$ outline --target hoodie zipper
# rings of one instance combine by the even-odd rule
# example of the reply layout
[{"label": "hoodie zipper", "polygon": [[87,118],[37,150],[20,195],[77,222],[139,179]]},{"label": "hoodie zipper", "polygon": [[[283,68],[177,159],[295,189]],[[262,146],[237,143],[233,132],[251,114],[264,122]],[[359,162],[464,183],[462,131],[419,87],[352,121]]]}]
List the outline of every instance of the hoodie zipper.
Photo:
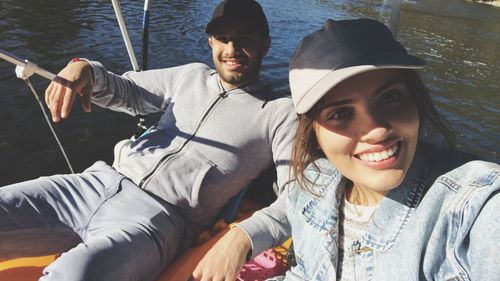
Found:
[{"label": "hoodie zipper", "polygon": [[156,171],[163,163],[174,155],[179,153],[194,137],[209,114],[213,109],[217,103],[228,96],[228,92],[222,88],[222,92],[218,94],[218,96],[215,101],[211,104],[202,117],[195,128],[195,129],[189,138],[176,150],[163,156],[156,164],[152,170],[143,177],[139,184],[139,187],[142,188],[147,180],[151,178]]}]

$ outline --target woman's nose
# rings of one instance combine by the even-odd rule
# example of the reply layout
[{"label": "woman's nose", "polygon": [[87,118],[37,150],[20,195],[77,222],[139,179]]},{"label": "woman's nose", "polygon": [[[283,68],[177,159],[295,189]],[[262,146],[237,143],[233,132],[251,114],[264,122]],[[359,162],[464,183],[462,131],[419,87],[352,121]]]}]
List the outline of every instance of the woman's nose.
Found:
[{"label": "woman's nose", "polygon": [[359,127],[360,131],[360,141],[370,143],[377,143],[382,141],[386,139],[392,132],[392,128],[389,122],[383,118],[372,113],[364,114],[363,118],[360,123]]}]

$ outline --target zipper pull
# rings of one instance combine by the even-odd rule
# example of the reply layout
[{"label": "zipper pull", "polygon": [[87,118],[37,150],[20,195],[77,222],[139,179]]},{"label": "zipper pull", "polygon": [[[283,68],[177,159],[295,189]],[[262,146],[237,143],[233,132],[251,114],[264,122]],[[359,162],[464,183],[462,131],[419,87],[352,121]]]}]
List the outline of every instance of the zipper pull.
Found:
[{"label": "zipper pull", "polygon": [[224,92],[219,93],[219,97],[224,98],[226,98],[228,95],[227,91],[222,91]]}]

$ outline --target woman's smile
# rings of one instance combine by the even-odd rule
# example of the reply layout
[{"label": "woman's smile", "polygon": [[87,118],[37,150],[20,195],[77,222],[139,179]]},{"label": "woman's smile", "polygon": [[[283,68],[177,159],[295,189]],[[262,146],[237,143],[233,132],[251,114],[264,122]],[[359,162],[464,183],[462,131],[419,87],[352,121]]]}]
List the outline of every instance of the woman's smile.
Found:
[{"label": "woman's smile", "polygon": [[378,169],[387,169],[391,167],[396,162],[398,158],[401,145],[401,142],[397,142],[392,145],[382,148],[383,149],[377,148],[373,148],[368,151],[361,153],[353,155],[365,165],[371,168]]}]

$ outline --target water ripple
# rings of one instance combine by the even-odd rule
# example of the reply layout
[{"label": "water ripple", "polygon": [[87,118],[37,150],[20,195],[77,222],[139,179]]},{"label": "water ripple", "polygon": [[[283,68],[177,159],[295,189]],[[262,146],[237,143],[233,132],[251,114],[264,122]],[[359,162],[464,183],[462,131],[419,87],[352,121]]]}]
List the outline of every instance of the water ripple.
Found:
[{"label": "water ripple", "polygon": [[[412,54],[416,54],[427,60],[427,68],[422,72],[435,101],[444,115],[458,132],[458,144],[464,149],[494,161],[498,161],[499,142],[499,113],[500,64],[498,49],[500,45],[500,9],[489,9],[461,0],[424,0],[420,1],[405,1],[402,12],[399,38]],[[2,0],[0,4],[0,48],[32,61],[54,72],[62,68],[72,56],[85,57],[102,61],[109,70],[120,73],[130,70],[131,66],[110,1],[106,0],[57,0],[47,1],[25,0]],[[6,62],[0,61],[0,155],[10,161],[0,161],[0,185],[46,174],[67,172],[64,163],[45,124],[39,108],[25,84],[14,78],[14,67]],[[274,89],[288,93],[288,63],[297,43],[303,36],[320,27],[326,18],[341,19],[372,16],[388,24],[390,14],[389,1],[359,0],[355,1],[299,0],[270,1],[262,0],[261,3],[268,16],[271,28],[272,46],[263,63],[263,75],[271,80]],[[174,1],[152,1],[150,40],[150,68],[159,68],[197,61],[212,64],[204,27],[219,0],[178,0]],[[119,140],[133,134],[136,121],[131,117],[94,107],[92,115],[84,113],[79,106],[75,105],[72,118],[55,126],[77,170],[82,170],[96,160],[112,161],[112,146]],[[140,61],[143,1],[121,1],[122,10],[137,57]],[[34,76],[32,83],[42,93],[49,82]]]}]

